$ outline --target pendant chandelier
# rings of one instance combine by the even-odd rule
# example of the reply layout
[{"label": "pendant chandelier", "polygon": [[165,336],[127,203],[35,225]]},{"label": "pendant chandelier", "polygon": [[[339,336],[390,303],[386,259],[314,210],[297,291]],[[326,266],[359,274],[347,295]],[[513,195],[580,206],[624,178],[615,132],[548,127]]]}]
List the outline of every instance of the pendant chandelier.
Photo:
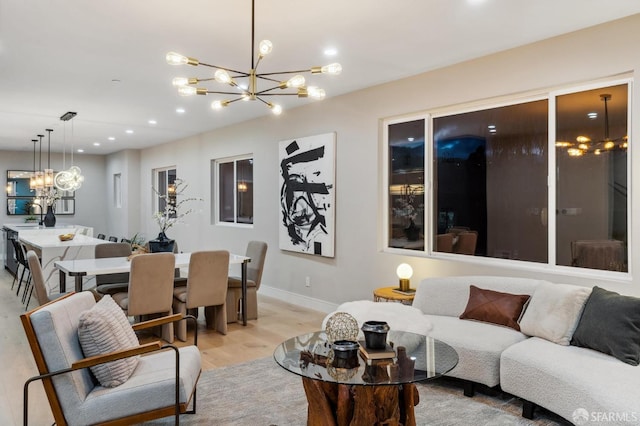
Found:
[{"label": "pendant chandelier", "polygon": [[[34,143],[33,164],[33,171],[30,180],[30,189],[34,189],[40,197],[45,190],[50,190],[53,188],[54,174],[50,164],[51,135],[52,129],[46,129],[48,136],[48,157],[47,168],[43,169],[42,166],[42,139],[45,135],[37,135],[40,141],[33,139],[32,142]],[[39,141],[39,165],[37,170],[35,166],[35,159],[36,155],[35,150],[35,144]]]},{"label": "pendant chandelier", "polygon": [[628,140],[627,136],[614,139],[611,138],[609,132],[609,122],[608,101],[611,101],[612,94],[601,94],[600,98],[604,103],[604,139],[597,141],[592,141],[589,137],[581,135],[576,137],[576,143],[556,141],[556,147],[563,148],[567,148],[567,153],[573,157],[579,157],[586,154],[601,155],[607,151],[621,150],[625,151],[628,146]]},{"label": "pendant chandelier", "polygon": [[[253,101],[258,100],[270,108],[275,115],[279,115],[283,111],[281,106],[263,99],[270,96],[297,96],[301,98],[310,97],[316,99],[323,99],[326,91],[316,86],[307,86],[302,73],[321,74],[341,74],[342,68],[339,62],[324,66],[314,66],[309,69],[263,73],[258,73],[257,69],[262,59],[272,51],[273,45],[269,40],[260,41],[257,53],[257,60],[255,60],[255,0],[252,0],[251,19],[251,67],[249,71],[245,72],[201,62],[197,59],[189,57],[173,52],[167,53],[166,60],[171,65],[182,65],[203,66],[215,69],[214,75],[207,78],[197,78],[177,77],[173,79],[173,85],[178,87],[178,93],[183,96],[215,94],[231,96],[226,99],[219,99],[212,102],[211,107],[215,110],[219,110],[238,100]],[[201,82],[208,82],[213,81],[230,86],[236,91],[215,91],[195,86]],[[262,89],[258,88],[258,81],[267,82],[272,86]],[[287,80],[281,81],[276,76],[288,75],[294,75]],[[287,88],[294,91],[284,92]]]},{"label": "pendant chandelier", "polygon": [[[72,165],[69,169],[61,171],[55,175],[54,181],[55,187],[62,191],[75,191],[80,188],[84,180],[84,176],[82,176],[80,167],[74,165],[73,158],[73,144],[72,142],[71,156],[71,161]],[[60,120],[65,121],[65,148],[66,146],[66,122],[69,121],[78,114],[75,112],[67,112],[60,117]],[[64,163],[66,160],[66,151],[63,155],[63,170],[66,165]],[[73,121],[72,123],[72,140],[73,142]]]}]

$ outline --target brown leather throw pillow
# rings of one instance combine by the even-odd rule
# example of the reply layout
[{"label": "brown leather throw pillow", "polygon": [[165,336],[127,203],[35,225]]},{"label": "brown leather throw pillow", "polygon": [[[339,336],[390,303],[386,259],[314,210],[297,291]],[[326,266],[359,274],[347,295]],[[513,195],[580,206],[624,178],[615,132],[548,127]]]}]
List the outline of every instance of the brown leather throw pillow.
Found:
[{"label": "brown leather throw pillow", "polygon": [[501,325],[520,331],[518,320],[520,317],[524,306],[531,296],[527,295],[519,295],[494,291],[481,288],[471,285],[468,303],[464,312],[460,315],[459,319],[469,319]]}]

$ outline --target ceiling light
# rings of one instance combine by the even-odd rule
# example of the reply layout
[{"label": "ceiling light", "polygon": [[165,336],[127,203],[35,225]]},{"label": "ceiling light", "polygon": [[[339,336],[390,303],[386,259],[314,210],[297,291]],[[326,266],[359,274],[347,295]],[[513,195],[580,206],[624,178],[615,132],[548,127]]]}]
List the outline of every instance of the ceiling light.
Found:
[{"label": "ceiling light", "polygon": [[333,48],[328,48],[324,50],[324,54],[327,56],[335,56],[337,53],[337,49]]},{"label": "ceiling light", "polygon": [[587,114],[588,118],[591,119],[596,119],[598,117],[598,113],[596,112],[591,112]]},{"label": "ceiling light", "polygon": [[100,143],[99,142],[95,142],[94,141],[93,146],[100,146]]},{"label": "ceiling light", "polygon": [[157,121],[152,119],[150,119],[149,121],[148,119],[148,124],[152,125],[156,125],[157,123]]},{"label": "ceiling light", "polygon": [[85,151],[82,149],[77,149],[78,154],[79,153],[83,153]]},{"label": "ceiling light", "polygon": [[[71,158],[72,166],[68,169],[64,170],[66,159],[66,154],[63,155],[63,170],[56,174],[54,179],[54,183],[57,188],[62,191],[75,191],[79,189],[84,181],[84,176],[82,176],[80,167],[74,165],[73,156],[73,146],[74,124],[72,121],[71,125],[72,133],[71,141],[72,139]],[[60,117],[61,121],[65,121],[65,136],[66,134],[66,122],[78,115],[74,112],[69,112]],[[79,149],[78,152],[82,152],[84,151]],[[65,147],[66,145],[66,135],[65,137]]]},{"label": "ceiling light", "polygon": [[[297,96],[301,98],[311,97],[315,99],[322,99],[326,96],[325,91],[314,86],[307,87],[302,73],[321,74],[340,74],[342,70],[341,64],[335,63],[321,67],[317,66],[308,69],[260,73],[256,72],[261,60],[273,50],[273,44],[268,40],[264,40],[259,43],[257,53],[257,61],[255,56],[255,0],[251,1],[251,53],[250,70],[245,72],[201,62],[197,59],[185,56],[175,52],[169,52],[166,56],[167,63],[171,65],[182,65],[203,66],[216,69],[214,76],[202,79],[182,77],[177,77],[172,80],[172,84],[178,87],[178,93],[182,96],[205,95],[209,94],[230,95],[228,99],[220,99],[212,102],[211,107],[217,110],[221,109],[236,101],[243,100],[260,101],[272,110],[275,115],[279,115],[282,111],[282,106],[265,100],[268,96]],[[213,81],[232,87],[229,91],[219,90],[212,90],[194,86],[201,82],[208,82]],[[258,81],[277,84],[270,87],[258,88]],[[287,74],[294,75],[289,79],[281,80],[276,76],[282,76]],[[293,89],[293,91],[282,92],[276,89]]]},{"label": "ceiling light", "polygon": [[133,130],[129,129],[128,129],[124,131],[128,134],[133,134],[134,132]]},{"label": "ceiling light", "polygon": [[115,141],[116,139],[115,137],[111,136],[107,138],[109,139],[107,140],[111,141]]},{"label": "ceiling light", "polygon": [[174,111],[176,111],[176,113],[181,114],[185,113],[185,109],[183,108],[178,108]]}]

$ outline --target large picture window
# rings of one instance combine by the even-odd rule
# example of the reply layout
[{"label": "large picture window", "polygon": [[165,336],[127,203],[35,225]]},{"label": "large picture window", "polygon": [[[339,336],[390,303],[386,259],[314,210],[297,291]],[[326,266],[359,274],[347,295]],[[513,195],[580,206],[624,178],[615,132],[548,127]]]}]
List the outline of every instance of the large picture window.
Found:
[{"label": "large picture window", "polygon": [[[628,150],[629,82],[623,81],[618,84],[554,92],[528,100],[445,114],[434,113],[421,123],[412,120],[388,122],[386,126],[388,161],[388,247],[435,253],[515,260],[560,266],[622,272],[628,271],[629,224],[628,175]],[[420,144],[403,132],[416,127],[430,129],[426,152],[432,152],[432,170],[425,169],[424,138]],[[407,232],[412,221],[421,230],[417,239],[408,237]],[[433,183],[425,198],[424,182]]]},{"label": "large picture window", "polygon": [[216,160],[215,165],[217,180],[217,202],[218,222],[245,224],[253,224],[253,158],[249,157],[238,157],[230,159]]}]

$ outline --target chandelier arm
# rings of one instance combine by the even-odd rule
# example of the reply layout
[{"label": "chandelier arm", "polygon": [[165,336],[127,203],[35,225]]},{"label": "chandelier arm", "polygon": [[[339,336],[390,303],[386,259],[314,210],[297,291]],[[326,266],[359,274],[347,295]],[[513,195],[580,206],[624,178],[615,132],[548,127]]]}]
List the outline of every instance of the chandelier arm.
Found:
[{"label": "chandelier arm", "polygon": [[308,69],[303,69],[305,70],[284,71],[275,72],[265,73],[256,74],[256,77],[263,78],[263,76],[267,76],[285,74],[292,74],[307,73],[312,72]]},{"label": "chandelier arm", "polygon": [[299,96],[299,94],[297,93],[264,93],[264,91],[262,92],[257,92],[256,95],[265,96]]},{"label": "chandelier arm", "polygon": [[279,84],[282,82],[278,79],[271,78],[267,77],[264,77],[263,74],[258,74],[257,73],[256,78],[260,78],[260,79],[274,82]]},{"label": "chandelier arm", "polygon": [[221,69],[230,72],[236,73],[246,77],[250,75],[250,74],[245,72],[232,69],[225,67],[221,67],[216,65],[200,62],[199,65],[201,65],[217,69]]},{"label": "chandelier arm", "polygon": [[209,94],[221,94],[234,95],[238,95],[238,92],[233,92],[215,91],[211,91],[207,90],[206,93]]}]

